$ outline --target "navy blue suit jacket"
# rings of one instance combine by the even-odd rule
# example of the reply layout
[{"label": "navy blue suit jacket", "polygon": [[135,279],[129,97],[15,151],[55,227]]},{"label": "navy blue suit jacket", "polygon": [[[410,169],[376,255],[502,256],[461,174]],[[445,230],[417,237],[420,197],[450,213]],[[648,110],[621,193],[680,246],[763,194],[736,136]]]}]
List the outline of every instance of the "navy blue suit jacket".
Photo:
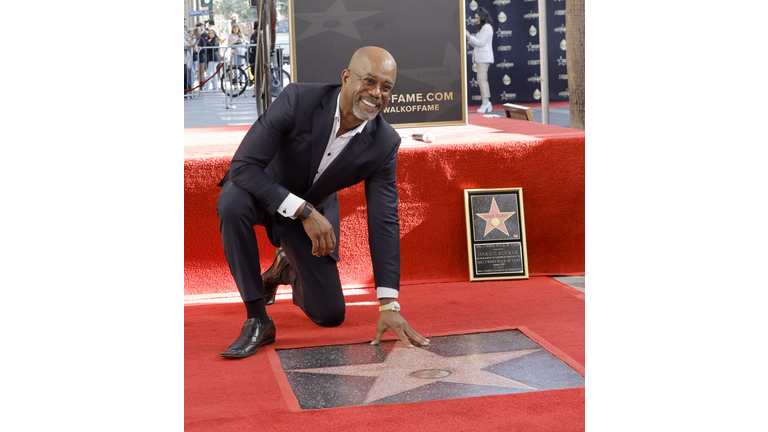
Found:
[{"label": "navy blue suit jacket", "polygon": [[399,289],[400,275],[400,257],[398,203],[399,198],[396,183],[397,157],[401,139],[397,133],[380,115],[368,122],[362,132],[354,136],[313,185],[313,180],[317,172],[331,132],[336,102],[341,86],[329,84],[294,83],[287,86],[247,133],[234,155],[227,173],[219,186],[229,180],[255,197],[270,215],[267,230],[270,240],[275,246],[279,245],[279,238],[286,225],[286,219],[276,213],[279,206],[290,192],[312,204],[333,226],[338,243],[331,255],[337,262],[340,239],[338,191],[361,182],[365,182],[369,244],[376,286],[381,286]]}]

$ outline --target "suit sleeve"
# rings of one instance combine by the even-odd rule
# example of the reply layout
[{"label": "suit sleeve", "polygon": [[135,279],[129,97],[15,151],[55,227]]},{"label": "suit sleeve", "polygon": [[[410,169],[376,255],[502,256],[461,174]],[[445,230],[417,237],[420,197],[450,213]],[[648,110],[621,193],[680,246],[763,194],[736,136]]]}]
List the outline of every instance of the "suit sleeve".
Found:
[{"label": "suit sleeve", "polygon": [[379,170],[365,181],[365,188],[367,207],[368,235],[375,282],[377,287],[388,287],[399,290],[400,282],[400,236],[398,210],[399,198],[396,181],[397,157],[400,144],[399,140],[393,151]]},{"label": "suit sleeve", "polygon": [[249,192],[271,213],[275,213],[279,205],[288,196],[289,191],[281,185],[272,177],[264,171],[275,156],[284,139],[294,127],[295,117],[295,109],[297,105],[298,94],[294,85],[289,84],[278,96],[274,102],[258,119],[247,133],[234,155],[229,167],[230,181]]}]

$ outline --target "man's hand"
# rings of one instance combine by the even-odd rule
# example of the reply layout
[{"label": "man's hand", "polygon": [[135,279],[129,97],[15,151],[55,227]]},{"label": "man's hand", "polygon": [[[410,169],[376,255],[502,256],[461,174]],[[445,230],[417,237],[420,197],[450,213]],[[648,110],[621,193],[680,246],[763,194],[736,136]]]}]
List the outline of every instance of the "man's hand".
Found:
[{"label": "man's hand", "polygon": [[[318,257],[324,256],[330,254],[334,249],[336,245],[336,237],[332,226],[324,216],[314,209],[307,219],[302,222],[305,230],[312,242],[312,254]],[[297,214],[300,214],[306,204],[302,204],[302,206],[298,209]]]},{"label": "man's hand", "polygon": [[397,334],[403,344],[410,348],[415,347],[409,340],[409,338],[420,345],[425,346],[429,345],[429,340],[423,337],[410,327],[405,319],[398,312],[392,311],[382,311],[379,316],[376,336],[370,345],[376,345],[380,342],[384,332],[391,330]]}]

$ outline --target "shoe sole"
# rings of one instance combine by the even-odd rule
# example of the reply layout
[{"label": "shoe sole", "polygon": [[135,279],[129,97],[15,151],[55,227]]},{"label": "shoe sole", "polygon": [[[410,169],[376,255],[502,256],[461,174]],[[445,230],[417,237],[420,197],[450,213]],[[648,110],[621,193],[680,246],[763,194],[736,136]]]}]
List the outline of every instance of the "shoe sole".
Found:
[{"label": "shoe sole", "polygon": [[[233,359],[240,359],[249,357],[254,355],[258,353],[258,349],[251,354],[250,354],[242,356],[236,355],[221,355],[222,358]],[[275,338],[266,341],[259,345],[259,348],[271,344],[275,342]]]}]

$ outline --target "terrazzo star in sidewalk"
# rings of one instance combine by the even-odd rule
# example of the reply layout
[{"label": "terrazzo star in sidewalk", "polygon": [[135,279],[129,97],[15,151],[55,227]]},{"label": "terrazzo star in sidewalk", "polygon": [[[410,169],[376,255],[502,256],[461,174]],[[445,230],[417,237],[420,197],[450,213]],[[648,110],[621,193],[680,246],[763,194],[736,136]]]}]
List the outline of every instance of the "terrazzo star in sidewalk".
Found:
[{"label": "terrazzo star in sidewalk", "polygon": [[489,366],[542,350],[537,349],[447,357],[422,349],[410,349],[399,343],[394,346],[385,362],[344,366],[292,370],[288,372],[295,372],[378,377],[363,403],[371,402],[441,381],[457,383],[528,389],[535,391],[534,387],[482,370]]}]

